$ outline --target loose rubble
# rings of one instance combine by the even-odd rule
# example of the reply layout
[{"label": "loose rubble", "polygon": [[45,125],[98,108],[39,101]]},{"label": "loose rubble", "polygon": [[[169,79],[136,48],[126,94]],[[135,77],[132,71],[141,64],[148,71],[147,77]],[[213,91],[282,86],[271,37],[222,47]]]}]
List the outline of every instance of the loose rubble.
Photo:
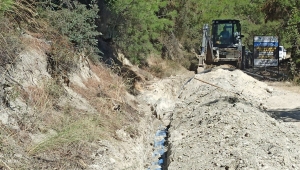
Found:
[{"label": "loose rubble", "polygon": [[245,74],[241,70],[230,71],[222,69],[203,74],[197,74],[191,81],[187,83],[176,101],[176,105],[171,119],[169,132],[168,165],[168,170],[187,169],[292,169],[300,169],[300,140],[299,131],[295,126],[278,122],[267,113],[268,108],[267,104],[268,99],[272,97],[274,90],[266,84],[255,79]]}]

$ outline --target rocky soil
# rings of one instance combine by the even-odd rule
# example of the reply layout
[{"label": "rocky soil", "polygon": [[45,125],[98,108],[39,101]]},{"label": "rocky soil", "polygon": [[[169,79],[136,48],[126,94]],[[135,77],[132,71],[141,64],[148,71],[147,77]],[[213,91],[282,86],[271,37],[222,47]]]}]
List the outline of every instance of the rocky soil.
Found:
[{"label": "rocky soil", "polygon": [[[165,168],[170,170],[185,169],[295,169],[300,169],[300,136],[298,123],[300,112],[300,103],[298,102],[300,98],[299,87],[294,87],[287,83],[283,83],[261,82],[247,75],[240,70],[230,71],[222,69],[214,69],[213,71],[202,74],[197,74],[192,77],[172,77],[157,84],[153,94],[163,94],[158,103],[154,104],[154,109],[157,117],[170,126],[169,130],[167,158]],[[185,82],[181,81],[185,78]],[[162,110],[160,106],[164,106]]]},{"label": "rocky soil", "polygon": [[[5,68],[0,67],[1,71],[0,80],[0,96],[2,101],[0,105],[0,169],[87,169],[94,170],[105,169],[109,170],[122,169],[146,169],[152,163],[148,160],[152,157],[153,134],[158,126],[154,123],[159,122],[152,114],[150,108],[147,104],[138,102],[136,97],[125,91],[123,80],[101,64],[96,67],[80,56],[76,72],[68,75],[71,86],[60,81],[60,86],[50,86],[57,92],[62,91],[62,95],[54,99],[45,93],[47,82],[53,82],[54,78],[49,73],[47,67],[47,56],[45,52],[50,45],[44,41],[25,34],[23,38],[29,42],[26,47],[17,58],[16,63]],[[103,129],[99,132],[100,136],[96,136],[94,140],[89,140],[82,136],[90,136],[97,132],[93,128],[89,129],[89,124],[93,119],[98,118],[103,121]],[[62,126],[68,127],[68,123],[72,125],[72,122],[79,122],[86,121],[87,125],[83,125],[80,129],[64,136],[60,136]],[[46,144],[48,148],[33,153],[32,150]],[[72,136],[80,140],[64,145],[64,141],[73,140]],[[52,147],[53,140],[58,138],[63,138]],[[93,117],[92,120],[86,117]]]},{"label": "rocky soil", "polygon": [[[43,82],[52,79],[47,70],[47,62],[45,52],[48,45],[43,41],[28,36],[29,41],[44,45],[37,46],[32,44],[21,53],[18,62],[8,71],[1,68],[1,87],[0,94],[2,101],[0,108],[1,135],[0,140],[0,169],[59,169],[120,170],[127,169],[138,170],[147,169],[154,170],[162,168],[171,170],[184,169],[223,169],[227,170],[236,169],[300,169],[300,123],[300,88],[286,82],[265,82],[259,81],[239,70],[231,71],[215,67],[212,71],[196,75],[192,72],[181,70],[172,76],[164,79],[146,79],[140,74],[142,82],[138,87],[139,95],[134,96],[126,92],[121,92],[114,90],[116,85],[105,85],[112,73],[104,72],[105,68],[95,73],[85,60],[79,63],[79,69],[76,73],[69,75],[72,86],[62,85],[66,95],[58,99],[57,110],[36,110],[27,99],[31,97],[37,97],[35,101],[41,107],[46,103],[39,103],[39,93],[34,93],[33,89],[42,88]],[[89,143],[78,144],[74,149],[71,144],[65,146],[56,151],[42,152],[36,155],[29,154],[30,150],[59,132],[53,129],[45,129],[44,122],[38,119],[41,115],[45,117],[45,122],[59,120],[64,111],[58,109],[63,107],[68,104],[81,114],[73,114],[82,118],[91,114],[98,115],[110,113],[102,117],[109,121],[116,121],[123,116],[122,123],[115,131],[107,130],[106,138],[99,138]],[[164,136],[157,137],[157,131],[168,129],[167,137],[164,141]],[[116,94],[114,99],[100,96],[109,89],[109,93]],[[24,91],[34,96],[25,98],[20,94],[14,93]],[[163,148],[158,149],[156,144],[161,141],[165,142]],[[110,111],[112,107],[117,106],[121,106],[120,111]],[[165,152],[165,159],[159,164],[161,157],[161,151]],[[139,75],[139,68],[130,69]],[[103,102],[100,111],[97,104]],[[49,101],[46,97],[42,101]],[[104,91],[98,90],[105,87]],[[86,133],[92,132],[87,129]]]}]

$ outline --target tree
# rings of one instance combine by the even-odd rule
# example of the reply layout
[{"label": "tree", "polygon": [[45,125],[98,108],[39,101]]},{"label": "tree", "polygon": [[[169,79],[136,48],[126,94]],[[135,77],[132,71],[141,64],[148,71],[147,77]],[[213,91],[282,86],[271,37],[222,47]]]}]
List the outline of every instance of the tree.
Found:
[{"label": "tree", "polygon": [[278,30],[282,30],[285,36],[286,41],[290,43],[293,47],[294,48],[292,56],[294,61],[300,66],[300,51],[299,47],[300,43],[300,2],[297,0],[282,1],[278,0],[267,0],[264,4],[262,10],[265,14],[265,20],[266,22],[273,21],[279,21],[280,23],[280,27],[279,25]]},{"label": "tree", "polygon": [[55,75],[67,73],[73,70],[77,65],[77,61],[79,54],[90,59],[94,62],[99,62],[100,57],[99,54],[97,37],[100,33],[96,30],[97,26],[95,22],[96,18],[98,18],[98,6],[94,0],[89,5],[83,4],[78,1],[64,0],[65,1],[53,0],[41,0],[36,3],[37,12],[39,17],[39,21],[43,34],[47,40],[51,40],[51,49],[47,52],[48,58],[48,68],[50,68],[50,74]]},{"label": "tree", "polygon": [[174,13],[170,12],[166,12],[162,10],[167,4],[166,0],[159,1],[131,0],[112,0],[107,2],[111,10],[115,14],[115,18],[113,18],[110,26],[111,32],[114,32],[113,37],[112,37],[122,51],[132,62],[137,64],[144,59],[147,54],[154,52],[161,49],[162,45],[159,39],[161,38],[162,32],[172,29],[173,25],[172,20]]}]

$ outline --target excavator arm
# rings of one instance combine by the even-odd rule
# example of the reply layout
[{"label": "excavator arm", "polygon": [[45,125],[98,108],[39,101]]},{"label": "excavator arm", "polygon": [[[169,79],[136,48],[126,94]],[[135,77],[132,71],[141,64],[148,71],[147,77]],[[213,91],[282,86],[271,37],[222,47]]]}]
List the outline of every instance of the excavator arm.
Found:
[{"label": "excavator arm", "polygon": [[212,59],[213,52],[212,45],[213,47],[210,37],[209,33],[210,33],[208,24],[204,24],[203,28],[202,41],[201,51],[199,57],[199,63],[198,67],[205,67],[205,64],[209,64],[213,62],[213,57]]}]

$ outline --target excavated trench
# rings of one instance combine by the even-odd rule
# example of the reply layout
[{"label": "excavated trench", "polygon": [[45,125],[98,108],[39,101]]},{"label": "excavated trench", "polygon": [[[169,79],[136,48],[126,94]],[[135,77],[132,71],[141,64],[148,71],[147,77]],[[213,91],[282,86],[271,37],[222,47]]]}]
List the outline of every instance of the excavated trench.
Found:
[{"label": "excavated trench", "polygon": [[[182,93],[184,86],[190,82],[194,77],[184,77],[181,82],[176,82],[169,84],[172,86],[169,91],[177,91],[175,92],[177,93],[170,95],[174,97],[165,97],[169,95],[171,94],[166,93],[162,94],[166,96],[161,96],[156,102],[152,103],[152,107],[154,107],[153,111],[155,116],[160,120],[162,124],[159,125],[154,136],[153,152],[152,154],[153,160],[147,170],[167,170],[168,168],[168,155],[170,154],[168,148],[169,150],[169,140],[168,142],[170,124],[175,106],[176,101],[178,100],[178,96]],[[171,114],[167,114],[171,112]],[[168,123],[165,122],[170,122]]]},{"label": "excavated trench", "polygon": [[[171,78],[157,82],[147,98],[153,97],[150,103],[154,107],[153,114],[162,122],[162,126],[156,125],[157,129],[153,132],[155,140],[152,163],[149,170],[204,169],[299,169],[300,165],[299,160],[300,147],[299,129],[291,124],[281,123],[270,117],[266,111],[272,108],[281,108],[284,101],[277,101],[289,93],[274,89],[266,84],[246,74],[242,70],[213,69],[205,74],[197,74],[192,78],[187,76],[179,78]],[[287,108],[291,108],[291,111],[284,110],[292,114],[299,113],[299,103],[296,102],[292,105],[297,94],[290,94],[289,98],[294,99],[286,103]]]},{"label": "excavated trench", "polygon": [[155,135],[154,144],[153,155],[151,156],[156,157],[158,157],[158,159],[157,159],[151,164],[152,168],[148,168],[148,170],[153,170],[151,169],[160,170],[165,170],[167,169],[167,165],[166,163],[167,158],[168,136],[168,132],[169,126],[165,127],[160,127],[157,131]]}]

